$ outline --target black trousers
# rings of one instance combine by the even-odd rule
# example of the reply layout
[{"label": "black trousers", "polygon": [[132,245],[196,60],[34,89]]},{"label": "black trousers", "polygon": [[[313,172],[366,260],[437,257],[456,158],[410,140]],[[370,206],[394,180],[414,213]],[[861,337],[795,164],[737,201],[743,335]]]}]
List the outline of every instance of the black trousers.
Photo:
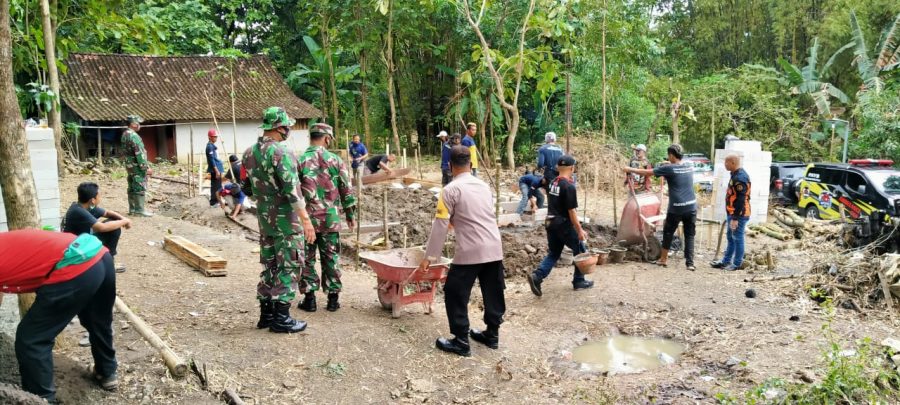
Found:
[{"label": "black trousers", "polygon": [[53,381],[53,363],[52,350],[56,337],[76,315],[88,332],[96,372],[105,377],[115,373],[117,368],[112,332],[113,309],[116,293],[115,273],[112,256],[105,254],[103,258],[74,279],[61,283],[42,286],[36,290],[36,298],[33,305],[19,324],[16,334],[15,347],[23,389],[49,400],[54,400],[56,391]]},{"label": "black trousers", "polygon": [[442,169],[442,186],[446,186],[451,180],[452,182],[452,174],[451,170],[449,168],[445,169]]},{"label": "black trousers", "polygon": [[451,333],[458,338],[467,339],[470,327],[468,315],[468,305],[472,288],[476,279],[478,279],[483,297],[484,303],[484,322],[490,328],[498,328],[502,324],[505,311],[505,302],[504,291],[505,287],[504,272],[502,261],[495,261],[486,263],[470,265],[451,265],[444,288],[447,316]]},{"label": "black trousers", "polygon": [[695,233],[696,211],[683,214],[667,214],[664,225],[662,247],[667,250],[670,249],[675,231],[677,230],[679,223],[683,223],[684,237],[684,253],[686,265],[690,266],[694,264],[693,257],[694,243]]},{"label": "black trousers", "polygon": [[121,228],[112,231],[100,233],[94,233],[94,236],[98,238],[101,242],[109,251],[110,255],[115,256],[117,253],[117,247],[119,240],[121,236]]},{"label": "black trousers", "polygon": [[214,173],[212,173],[211,176],[210,202],[210,206],[218,205],[218,199],[216,193],[222,188],[222,183],[221,178],[216,178]]}]

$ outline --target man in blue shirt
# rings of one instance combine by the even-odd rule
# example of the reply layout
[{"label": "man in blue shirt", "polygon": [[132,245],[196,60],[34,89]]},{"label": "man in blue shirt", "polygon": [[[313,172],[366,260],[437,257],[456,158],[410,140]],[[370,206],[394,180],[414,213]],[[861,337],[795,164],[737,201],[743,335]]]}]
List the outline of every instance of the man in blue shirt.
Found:
[{"label": "man in blue shirt", "polygon": [[360,135],[354,135],[351,143],[348,148],[351,159],[351,166],[354,179],[358,177],[359,171],[359,167],[364,160],[368,157],[368,152],[366,146],[360,141]]},{"label": "man in blue shirt", "polygon": [[478,163],[478,153],[474,138],[477,131],[477,125],[473,122],[469,122],[466,127],[466,132],[464,137],[462,138],[461,145],[469,148],[471,156],[471,175],[477,177]]},{"label": "man in blue shirt", "polygon": [[542,170],[543,176],[545,180],[544,187],[548,187],[558,175],[557,167],[557,163],[563,155],[563,150],[555,143],[557,137],[554,132],[547,132],[545,135],[545,144],[538,150],[537,167]]},{"label": "man in blue shirt", "polygon": [[217,147],[215,144],[217,140],[217,133],[215,129],[210,129],[208,132],[208,143],[206,147],[205,152],[207,163],[207,171],[210,175],[211,186],[210,193],[210,207],[215,207],[219,205],[217,193],[221,188],[222,175],[224,171],[223,165],[217,154]]},{"label": "man in blue shirt", "polygon": [[448,139],[448,133],[445,131],[440,131],[437,137],[441,142],[441,162],[442,182],[442,186],[444,186],[452,180],[452,176],[449,163],[451,146]]},{"label": "man in blue shirt", "polygon": [[517,208],[517,213],[521,215],[524,212],[529,200],[532,198],[536,199],[537,208],[543,208],[544,204],[544,196],[541,192],[540,189],[542,185],[542,177],[531,172],[526,172],[526,174],[520,177],[518,183],[522,196],[522,197]]}]

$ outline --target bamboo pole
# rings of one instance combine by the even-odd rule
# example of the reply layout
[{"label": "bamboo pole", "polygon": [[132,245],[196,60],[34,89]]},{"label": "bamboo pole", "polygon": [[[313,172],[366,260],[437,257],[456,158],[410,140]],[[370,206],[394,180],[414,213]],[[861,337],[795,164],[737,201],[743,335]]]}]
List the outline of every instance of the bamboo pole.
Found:
[{"label": "bamboo pole", "polygon": [[614,227],[618,227],[618,220],[617,197],[617,185],[615,181],[614,180],[612,186],[613,202],[613,217]]},{"label": "bamboo pole", "polygon": [[356,248],[355,261],[356,265],[355,269],[358,271],[360,267],[360,238],[361,224],[363,219],[362,200],[363,195],[362,190],[362,183],[361,176],[357,176],[355,180],[356,180],[357,184],[357,205],[356,238]]},{"label": "bamboo pole", "polygon": [[97,128],[98,145],[98,149],[97,154],[98,165],[103,166],[102,155],[102,140],[101,129]]},{"label": "bamboo pole", "polygon": [[725,232],[725,228],[727,225],[727,216],[726,218],[722,223],[719,230],[718,239],[715,252],[714,259],[718,258],[719,254],[721,251],[722,239]]},{"label": "bamboo pole", "polygon": [[408,230],[406,225],[403,225],[402,230],[402,242],[403,248],[407,248],[408,246],[408,242],[407,235]]},{"label": "bamboo pole", "polygon": [[390,244],[389,233],[387,218],[387,191],[386,187],[383,191],[383,197],[382,201],[383,209],[383,230],[386,250],[391,248]]},{"label": "bamboo pole", "polygon": [[135,329],[148,343],[157,350],[163,359],[165,364],[174,378],[180,378],[185,376],[188,368],[185,362],[139,317],[131,311],[131,309],[118,297],[115,298],[115,308],[125,315],[129,322],[133,325]]}]

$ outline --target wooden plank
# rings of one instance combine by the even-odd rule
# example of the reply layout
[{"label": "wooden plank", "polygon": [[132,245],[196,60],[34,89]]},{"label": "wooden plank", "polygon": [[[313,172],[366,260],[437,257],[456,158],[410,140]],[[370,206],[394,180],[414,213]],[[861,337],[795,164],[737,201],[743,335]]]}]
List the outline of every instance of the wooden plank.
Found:
[{"label": "wooden plank", "polygon": [[365,185],[401,178],[406,175],[410,173],[412,169],[408,168],[398,168],[392,169],[392,173],[389,175],[383,170],[373,174],[362,176],[362,184]]},{"label": "wooden plank", "polygon": [[[360,224],[360,233],[363,234],[379,232],[383,231],[383,224]],[[341,234],[351,234],[355,233],[355,229],[350,229],[342,226]],[[388,225],[390,227],[394,226],[398,226],[402,223],[398,222],[389,222]]]},{"label": "wooden plank", "polygon": [[226,266],[228,265],[226,260],[210,252],[204,248],[180,236],[166,236],[164,239],[164,248],[171,253],[183,261],[198,269],[206,276],[223,276],[227,275]]},{"label": "wooden plank", "polygon": [[429,181],[425,180],[421,180],[413,177],[403,177],[402,181],[404,185],[409,185],[415,183],[421,184],[424,189],[432,188],[433,187],[437,187],[439,188],[443,186],[438,182]]}]

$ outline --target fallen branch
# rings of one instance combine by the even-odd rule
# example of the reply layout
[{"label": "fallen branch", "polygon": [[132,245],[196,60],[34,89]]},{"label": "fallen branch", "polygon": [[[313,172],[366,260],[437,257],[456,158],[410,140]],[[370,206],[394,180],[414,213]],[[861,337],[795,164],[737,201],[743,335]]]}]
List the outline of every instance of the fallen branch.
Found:
[{"label": "fallen branch", "polygon": [[232,405],[245,405],[245,403],[235,391],[230,388],[224,388],[226,389],[222,392],[222,396],[226,403]]},{"label": "fallen branch", "polygon": [[115,304],[116,309],[123,313],[135,329],[151,346],[157,350],[163,359],[171,375],[176,378],[181,378],[186,375],[188,368],[185,362],[139,317],[131,311],[121,298],[116,297]]}]

